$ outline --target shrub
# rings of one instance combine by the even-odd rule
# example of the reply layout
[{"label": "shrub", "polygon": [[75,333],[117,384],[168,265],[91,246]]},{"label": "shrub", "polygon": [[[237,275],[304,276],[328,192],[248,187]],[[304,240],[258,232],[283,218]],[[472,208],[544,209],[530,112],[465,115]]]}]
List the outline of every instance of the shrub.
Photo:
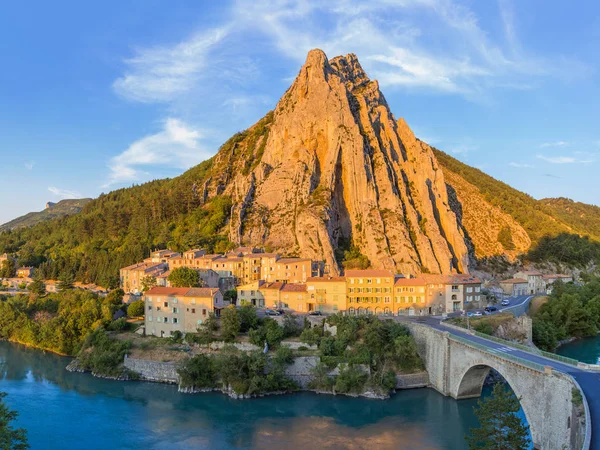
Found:
[{"label": "shrub", "polygon": [[300,341],[309,345],[319,345],[322,335],[322,331],[319,327],[310,328],[304,329],[300,336]]},{"label": "shrub", "polygon": [[231,305],[222,310],[221,317],[221,335],[225,341],[233,341],[240,332],[241,325],[241,321],[238,314],[236,307]]},{"label": "shrub", "polygon": [[238,315],[240,319],[240,332],[246,332],[253,328],[257,328],[259,321],[255,307],[251,305],[244,305],[237,309]]},{"label": "shrub", "polygon": [[124,357],[131,345],[130,341],[123,341],[110,337],[103,328],[98,328],[93,332],[89,333],[78,356],[78,360],[81,368],[97,374],[108,376],[120,376],[123,372],[122,364]]},{"label": "shrub", "polygon": [[361,393],[368,378],[368,375],[362,371],[358,366],[348,365],[340,370],[340,372],[335,381],[335,391],[342,393]]},{"label": "shrub", "polygon": [[113,321],[108,325],[108,329],[111,331],[123,331],[127,326],[128,325],[126,319],[122,317],[118,319]]},{"label": "shrub", "polygon": [[140,317],[144,315],[145,306],[143,300],[137,300],[128,305],[127,314],[130,317]]},{"label": "shrub", "polygon": [[216,375],[213,358],[200,354],[183,362],[177,370],[180,378],[180,386],[184,387],[201,389],[214,387],[216,383]]}]

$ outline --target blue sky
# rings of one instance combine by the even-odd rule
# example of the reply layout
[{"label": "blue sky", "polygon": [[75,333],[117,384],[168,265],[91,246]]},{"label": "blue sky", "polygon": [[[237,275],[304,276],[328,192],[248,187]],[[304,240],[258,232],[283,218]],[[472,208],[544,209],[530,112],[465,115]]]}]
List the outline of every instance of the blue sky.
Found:
[{"label": "blue sky", "polygon": [[567,2],[560,0],[394,0],[306,2],[276,1],[102,1],[4,1],[0,18],[0,148],[4,189],[0,190],[0,223],[30,211],[43,209],[46,201],[88,196],[156,178],[174,176],[214,154],[230,135],[251,125],[271,109],[290,84],[311,48],[322,48],[329,57],[354,52],[371,78],[378,80],[395,116],[404,117],[417,135],[429,143],[535,197],[563,196],[600,205],[600,194],[595,177],[600,165],[600,85],[599,81],[600,3],[591,1]]}]

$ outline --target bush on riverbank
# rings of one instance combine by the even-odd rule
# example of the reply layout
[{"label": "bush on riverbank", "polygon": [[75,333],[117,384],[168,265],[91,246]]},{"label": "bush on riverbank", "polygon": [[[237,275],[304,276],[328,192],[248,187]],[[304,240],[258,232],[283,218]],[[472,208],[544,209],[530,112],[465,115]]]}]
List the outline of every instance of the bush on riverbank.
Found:
[{"label": "bush on riverbank", "polygon": [[579,286],[572,283],[565,284],[559,281],[554,283],[552,294],[548,297],[548,301],[540,307],[533,317],[533,341],[539,348],[549,351],[553,351],[561,340],[565,340],[572,337],[581,337],[596,336],[600,327],[600,278],[591,276],[589,280],[584,286]]},{"label": "bush on riverbank", "polygon": [[99,328],[88,334],[77,357],[78,364],[78,368],[84,370],[89,371],[97,375],[112,377],[119,377],[123,375],[123,360],[131,345],[130,341],[123,341],[112,338],[103,328]]},{"label": "bush on riverbank", "polygon": [[242,352],[231,346],[227,346],[216,355],[198,355],[183,362],[177,370],[180,377],[180,387],[186,389],[197,390],[217,388],[225,390],[231,389],[236,395],[257,395],[270,392],[293,391],[299,389],[295,382],[285,377],[284,372],[285,366],[291,362],[291,351],[282,349],[276,353],[275,357],[269,358],[260,351],[250,352]]}]

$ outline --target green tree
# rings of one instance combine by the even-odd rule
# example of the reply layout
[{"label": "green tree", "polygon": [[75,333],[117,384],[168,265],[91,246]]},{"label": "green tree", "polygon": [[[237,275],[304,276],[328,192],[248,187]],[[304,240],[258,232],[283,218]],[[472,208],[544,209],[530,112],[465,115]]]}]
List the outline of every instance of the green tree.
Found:
[{"label": "green tree", "polygon": [[15,429],[11,423],[15,420],[19,413],[10,410],[3,400],[8,395],[4,392],[0,392],[0,449],[7,450],[24,450],[29,448],[26,429],[21,428]]},{"label": "green tree", "polygon": [[516,247],[513,240],[512,233],[510,227],[506,226],[499,231],[497,239],[504,248],[506,250],[514,250]]},{"label": "green tree", "polygon": [[501,383],[495,383],[491,396],[482,401],[478,401],[478,406],[473,408],[480,424],[480,428],[474,428],[470,430],[471,435],[466,437],[470,450],[520,450],[527,449],[530,443],[529,434],[529,427],[524,425],[521,420],[516,414],[520,409],[519,399]]},{"label": "green tree", "polygon": [[10,258],[4,261],[3,261],[1,266],[0,267],[0,277],[3,278],[11,278],[16,276],[16,265],[14,260]]},{"label": "green tree", "polygon": [[180,267],[172,270],[168,277],[168,281],[172,287],[187,287],[191,288],[200,286],[200,279],[199,274],[196,270],[186,267]]},{"label": "green tree", "polygon": [[144,277],[143,277],[141,281],[142,292],[145,292],[155,286],[157,282],[155,277],[149,275]]},{"label": "green tree", "polygon": [[231,302],[232,304],[236,304],[237,302],[237,290],[235,289],[229,289],[231,290],[227,290],[224,294],[224,300],[227,301]]},{"label": "green tree", "polygon": [[259,321],[255,307],[251,305],[244,305],[238,308],[238,313],[241,323],[240,332],[246,332],[253,328],[257,328]]},{"label": "green tree", "polygon": [[145,307],[144,301],[142,300],[137,300],[128,305],[127,312],[127,313],[129,317],[140,317],[144,315]]},{"label": "green tree", "polygon": [[74,279],[73,277],[70,273],[66,272],[60,276],[59,281],[57,288],[59,292],[63,292],[74,288]]},{"label": "green tree", "polygon": [[42,278],[40,276],[36,275],[33,280],[29,285],[27,288],[30,292],[39,296],[44,295],[46,292],[46,287],[44,283]]},{"label": "green tree", "polygon": [[236,308],[234,305],[230,305],[222,310],[221,315],[221,335],[225,341],[233,341],[240,332],[241,325],[241,321]]}]

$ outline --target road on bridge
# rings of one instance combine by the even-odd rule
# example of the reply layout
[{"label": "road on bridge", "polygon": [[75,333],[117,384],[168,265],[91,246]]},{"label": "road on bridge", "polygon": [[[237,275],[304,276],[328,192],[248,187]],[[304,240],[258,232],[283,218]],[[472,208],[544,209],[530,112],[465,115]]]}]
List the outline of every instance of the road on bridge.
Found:
[{"label": "road on bridge", "polygon": [[592,427],[591,445],[590,448],[594,450],[600,450],[600,373],[585,370],[539,355],[522,350],[477,336],[471,334],[466,331],[464,332],[442,325],[439,318],[431,317],[416,317],[411,319],[417,322],[426,324],[436,329],[443,331],[489,348],[491,352],[499,354],[508,353],[513,356],[545,366],[549,366],[558,371],[571,375],[580,385],[586,396],[590,411]]}]

